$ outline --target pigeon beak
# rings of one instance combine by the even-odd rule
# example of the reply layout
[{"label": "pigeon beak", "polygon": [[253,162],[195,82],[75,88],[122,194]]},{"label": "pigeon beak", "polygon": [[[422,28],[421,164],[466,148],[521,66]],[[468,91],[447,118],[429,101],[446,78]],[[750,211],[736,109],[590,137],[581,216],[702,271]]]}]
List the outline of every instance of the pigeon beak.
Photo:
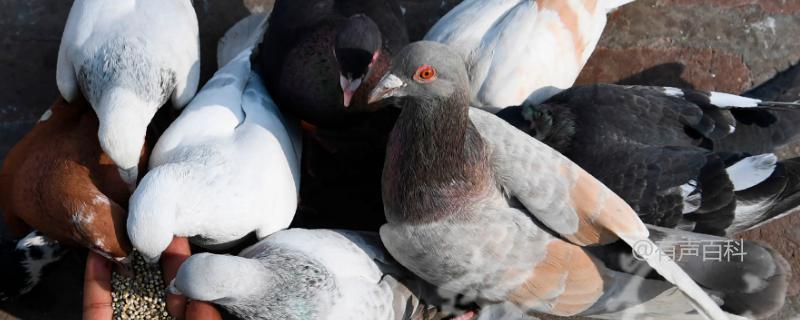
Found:
[{"label": "pigeon beak", "polygon": [[121,178],[128,186],[128,187],[132,193],[135,189],[137,184],[138,176],[138,168],[139,167],[135,166],[127,169],[118,168],[119,173]]},{"label": "pigeon beak", "polygon": [[400,78],[393,74],[389,73],[383,77],[375,88],[370,94],[368,99],[368,103],[370,104],[386,99],[390,97],[400,97],[405,95],[400,89],[406,86],[406,84]]},{"label": "pigeon beak", "polygon": [[150,258],[144,255],[142,255],[142,258],[149,264],[155,264],[159,262],[161,256],[159,253],[159,255],[153,258]]},{"label": "pigeon beak", "polygon": [[174,295],[183,295],[183,293],[179,291],[175,285],[175,279],[173,279],[167,288],[167,292]]},{"label": "pigeon beak", "polygon": [[346,108],[350,106],[353,97],[356,91],[360,87],[363,78],[358,78],[354,80],[351,80],[344,76],[340,74],[340,83],[343,93],[344,100],[343,104]]}]

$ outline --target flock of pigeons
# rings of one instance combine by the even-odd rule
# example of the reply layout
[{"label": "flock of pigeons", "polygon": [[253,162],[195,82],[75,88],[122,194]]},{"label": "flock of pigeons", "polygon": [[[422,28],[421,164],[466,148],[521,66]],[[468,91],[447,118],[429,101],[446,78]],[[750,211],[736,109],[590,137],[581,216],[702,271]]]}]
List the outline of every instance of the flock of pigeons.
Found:
[{"label": "flock of pigeons", "polygon": [[[795,136],[800,113],[794,103],[767,102],[723,93],[657,87],[594,85],[571,87],[600,38],[608,12],[633,0],[465,0],[446,15],[421,39],[409,39],[403,8],[394,0],[276,0],[271,14],[253,14],[232,27],[219,43],[216,75],[198,91],[200,63],[197,20],[190,0],[75,0],[58,55],[57,83],[62,96],[9,154],[0,173],[0,203],[8,227],[22,237],[14,252],[16,267],[30,274],[26,282],[16,279],[5,295],[26,293],[37,283],[43,266],[63,254],[63,246],[85,247],[124,266],[134,250],[155,263],[177,235],[216,253],[251,245],[236,255],[194,254],[181,266],[169,290],[195,300],[211,302],[244,319],[420,319],[433,311],[461,318],[496,319],[508,307],[524,314],[721,319],[768,316],[783,306],[790,266],[777,253],[762,244],[743,241],[741,260],[711,261],[695,257],[672,260],[661,254],[689,242],[718,241],[787,214],[800,203],[800,159],[778,160],[772,151]],[[165,103],[183,111],[162,133],[154,129],[154,118]],[[632,253],[643,244],[659,250]]]}]

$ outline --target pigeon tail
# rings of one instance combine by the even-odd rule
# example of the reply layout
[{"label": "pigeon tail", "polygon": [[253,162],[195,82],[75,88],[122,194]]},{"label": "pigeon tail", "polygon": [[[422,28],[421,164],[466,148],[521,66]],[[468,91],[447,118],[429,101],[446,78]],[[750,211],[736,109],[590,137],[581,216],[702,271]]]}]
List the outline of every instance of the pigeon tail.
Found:
[{"label": "pigeon tail", "polygon": [[[778,254],[767,246],[754,241],[737,240],[721,237],[647,225],[650,234],[649,238],[665,256],[669,257],[720,304],[722,309],[729,313],[750,318],[766,318],[781,309],[784,304],[790,270],[788,263]],[[685,300],[680,297],[658,297],[668,292],[663,279],[639,256],[654,248],[647,245],[638,245],[633,248],[620,242],[611,245],[589,248],[590,252],[601,260],[609,269],[633,277],[615,282],[615,286],[622,287],[609,289],[607,296],[589,310],[590,314],[604,314],[623,311],[627,307],[641,304],[676,312],[686,312]],[[656,311],[647,308],[639,311],[649,314]]]},{"label": "pigeon tail", "polygon": [[268,14],[254,14],[240,21],[230,28],[223,37],[219,40],[217,50],[217,57],[218,67],[221,68],[233,60],[239,55],[246,51],[252,51],[260,44],[267,29],[268,25]]},{"label": "pigeon tail", "polygon": [[[800,205],[800,158],[794,158],[778,162],[774,155],[769,154],[772,158],[772,166],[767,163],[761,166],[769,170],[770,175],[757,184],[736,192],[736,203],[737,207],[736,214],[730,227],[726,229],[726,234],[734,234],[758,227],[764,224],[787,215]],[[754,167],[752,171],[757,172],[760,168]]]},{"label": "pigeon tail", "polygon": [[[671,259],[663,255],[661,250],[652,250],[648,252],[638,252],[640,257],[661,276],[667,281],[676,286],[680,291],[684,293],[696,310],[707,319],[716,320],[729,319],[723,311],[699,285],[678,265]],[[645,246],[652,248],[658,248],[655,244],[646,237],[636,236],[631,236],[620,234],[619,237],[626,243],[634,248]]]}]

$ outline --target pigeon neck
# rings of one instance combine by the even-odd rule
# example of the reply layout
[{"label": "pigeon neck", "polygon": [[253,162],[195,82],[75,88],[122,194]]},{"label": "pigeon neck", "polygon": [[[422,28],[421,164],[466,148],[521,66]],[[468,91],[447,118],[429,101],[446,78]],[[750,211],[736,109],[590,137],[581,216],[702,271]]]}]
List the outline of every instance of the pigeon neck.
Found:
[{"label": "pigeon neck", "polygon": [[468,101],[466,95],[459,94],[443,100],[425,100],[419,99],[407,102],[391,134],[389,141],[383,179],[383,192],[388,222],[399,221],[430,222],[464,211],[460,209],[470,203],[472,199],[486,193],[492,180],[484,143],[468,116]]}]

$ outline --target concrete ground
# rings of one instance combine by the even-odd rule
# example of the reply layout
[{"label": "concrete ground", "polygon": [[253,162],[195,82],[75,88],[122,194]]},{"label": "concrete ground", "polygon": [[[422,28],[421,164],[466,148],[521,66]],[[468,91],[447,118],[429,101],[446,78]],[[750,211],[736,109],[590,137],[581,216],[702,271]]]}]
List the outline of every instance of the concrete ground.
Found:
[{"label": "concrete ground", "polygon": [[[800,31],[800,0],[640,0],[612,14],[605,34],[598,49],[579,80],[580,84],[594,82],[667,85],[733,92],[744,92],[763,84],[782,73],[780,79],[753,92],[756,96],[772,99],[800,100],[800,67],[784,73],[800,60],[800,42],[796,40]],[[54,0],[0,0],[0,74],[4,75],[0,96],[0,160],[8,150],[35,122],[56,98],[58,94],[54,79],[58,43],[72,1]],[[84,253],[78,251],[66,257],[33,293],[12,303],[0,303],[0,319],[80,319],[80,302]],[[223,0],[196,0],[195,5],[201,27],[203,61],[214,61],[216,42],[226,29],[247,13],[239,1]],[[783,254],[796,270],[800,270],[800,215],[794,215],[742,235],[748,239],[757,239],[769,243]],[[400,0],[408,13],[407,19],[412,37],[420,37],[440,16],[460,0]],[[783,311],[772,319],[800,319],[800,277],[795,277],[791,284],[790,295]],[[800,148],[791,145],[782,156],[800,156]],[[203,66],[204,79],[208,78],[214,71],[209,63]],[[0,224],[0,238],[7,236]]]}]

